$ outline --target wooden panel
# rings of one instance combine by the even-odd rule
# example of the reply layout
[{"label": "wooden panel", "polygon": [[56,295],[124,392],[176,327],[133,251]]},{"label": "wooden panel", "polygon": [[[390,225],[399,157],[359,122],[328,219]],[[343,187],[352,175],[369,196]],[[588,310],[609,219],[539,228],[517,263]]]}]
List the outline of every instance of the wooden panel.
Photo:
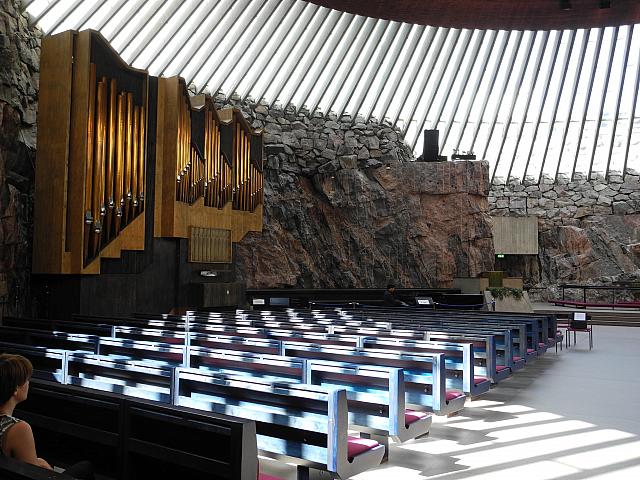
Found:
[{"label": "wooden panel", "polygon": [[176,205],[175,183],[176,179],[175,173],[177,154],[178,119],[180,94],[179,76],[169,78],[160,78],[158,82],[158,96],[156,144],[156,170],[154,226],[154,236],[159,237],[172,237],[174,229],[174,209]]},{"label": "wooden panel", "polygon": [[91,31],[84,31],[77,34],[74,47],[73,68],[73,100],[71,106],[71,121],[69,166],[68,173],[67,212],[67,250],[74,253],[70,256],[70,262],[63,273],[76,273],[81,271],[83,267],[83,257],[77,252],[83,252],[85,229],[84,230],[85,166],[87,147],[87,137],[90,79],[90,55]]},{"label": "wooden panel", "polygon": [[230,230],[232,233],[232,242],[237,243],[250,231],[258,232],[262,230],[262,223],[263,211],[262,206],[257,207],[254,212],[248,212],[233,210],[230,202],[223,209],[216,209],[204,206],[204,200],[201,198],[192,205],[179,202],[175,202],[175,209],[174,228],[171,237],[176,238],[189,238],[189,227],[212,228],[216,228]]},{"label": "wooden panel", "polygon": [[115,238],[100,252],[100,256],[96,258],[91,262],[82,270],[81,274],[100,274],[101,258],[120,258],[123,250],[136,251],[143,251],[145,246],[144,242],[145,234],[145,215],[138,215],[132,222],[128,224],[123,232]]},{"label": "wooden panel", "polygon": [[536,216],[520,217],[492,217],[495,254],[538,254],[538,220]]},{"label": "wooden panel", "polygon": [[189,262],[196,263],[232,263],[232,252],[231,231],[222,229],[211,229],[205,228],[193,227],[190,229],[189,244]]},{"label": "wooden panel", "polygon": [[40,66],[40,82],[37,144],[47,148],[37,148],[36,179],[34,225],[33,273],[61,273],[65,255],[67,170],[69,150],[69,132],[72,82],[73,32],[67,32],[43,38]]}]

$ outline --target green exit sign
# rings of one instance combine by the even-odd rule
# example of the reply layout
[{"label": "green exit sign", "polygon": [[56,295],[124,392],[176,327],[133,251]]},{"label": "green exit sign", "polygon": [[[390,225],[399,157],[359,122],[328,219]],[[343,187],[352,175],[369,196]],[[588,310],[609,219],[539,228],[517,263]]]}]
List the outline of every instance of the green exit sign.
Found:
[{"label": "green exit sign", "polygon": [[506,256],[503,254],[497,254],[496,257],[499,258],[503,258]]}]

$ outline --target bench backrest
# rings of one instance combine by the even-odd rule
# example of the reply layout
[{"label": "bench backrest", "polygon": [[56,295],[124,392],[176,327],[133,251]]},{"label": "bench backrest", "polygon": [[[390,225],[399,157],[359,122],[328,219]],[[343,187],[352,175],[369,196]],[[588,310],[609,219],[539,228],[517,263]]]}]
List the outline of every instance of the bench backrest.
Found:
[{"label": "bench backrest", "polygon": [[55,464],[66,465],[81,459],[91,459],[98,474],[105,477],[126,479],[143,478],[195,478],[206,474],[208,478],[254,480],[257,475],[257,456],[255,423],[247,420],[157,404],[110,393],[34,380],[31,385],[28,400],[20,404],[16,410],[16,416],[29,422],[33,429],[39,451]]}]

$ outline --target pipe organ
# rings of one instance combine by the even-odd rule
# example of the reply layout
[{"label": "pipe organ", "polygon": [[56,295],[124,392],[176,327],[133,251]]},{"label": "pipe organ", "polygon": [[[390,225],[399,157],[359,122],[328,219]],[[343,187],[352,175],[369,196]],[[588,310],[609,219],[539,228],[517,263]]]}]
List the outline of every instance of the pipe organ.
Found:
[{"label": "pipe organ", "polygon": [[221,122],[210,98],[206,97],[203,110],[204,122],[204,147],[206,162],[205,193],[205,198],[204,202],[206,206],[218,208],[222,208],[230,201],[232,193],[232,159],[223,154],[221,148]]},{"label": "pipe organ", "polygon": [[145,136],[145,106],[135,104],[133,92],[119,90],[117,79],[96,78],[96,64],[92,62],[89,66],[89,94],[84,185],[84,203],[83,262],[85,266],[129,224],[143,211],[144,198]]},{"label": "pipe organ", "polygon": [[255,135],[240,111],[233,109],[228,109],[221,112],[221,117],[226,119],[230,125],[233,138],[231,155],[233,159],[234,168],[233,175],[233,208],[238,210],[253,212],[257,206],[262,204],[263,197],[262,188],[262,152],[263,148],[262,135]]},{"label": "pipe organ", "polygon": [[228,238],[237,243],[248,231],[260,231],[262,227],[263,179],[262,166],[263,148],[261,131],[253,132],[239,110],[233,109],[217,111],[211,98],[204,95],[190,97],[182,78],[155,78],[126,64],[98,32],[84,31],[57,34],[43,39],[41,63],[33,269],[34,273],[61,274],[100,274],[101,258],[119,258],[123,250],[143,250],[149,246],[149,238],[191,239],[191,231],[199,232],[198,242],[211,238]]}]

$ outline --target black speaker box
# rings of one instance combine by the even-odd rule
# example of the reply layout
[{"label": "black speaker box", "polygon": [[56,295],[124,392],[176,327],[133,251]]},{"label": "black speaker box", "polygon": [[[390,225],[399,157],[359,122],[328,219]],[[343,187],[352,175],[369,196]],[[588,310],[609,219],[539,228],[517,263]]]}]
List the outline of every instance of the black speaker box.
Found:
[{"label": "black speaker box", "polygon": [[439,160],[438,156],[439,154],[439,130],[424,130],[424,140],[423,161],[431,162],[435,162]]}]

